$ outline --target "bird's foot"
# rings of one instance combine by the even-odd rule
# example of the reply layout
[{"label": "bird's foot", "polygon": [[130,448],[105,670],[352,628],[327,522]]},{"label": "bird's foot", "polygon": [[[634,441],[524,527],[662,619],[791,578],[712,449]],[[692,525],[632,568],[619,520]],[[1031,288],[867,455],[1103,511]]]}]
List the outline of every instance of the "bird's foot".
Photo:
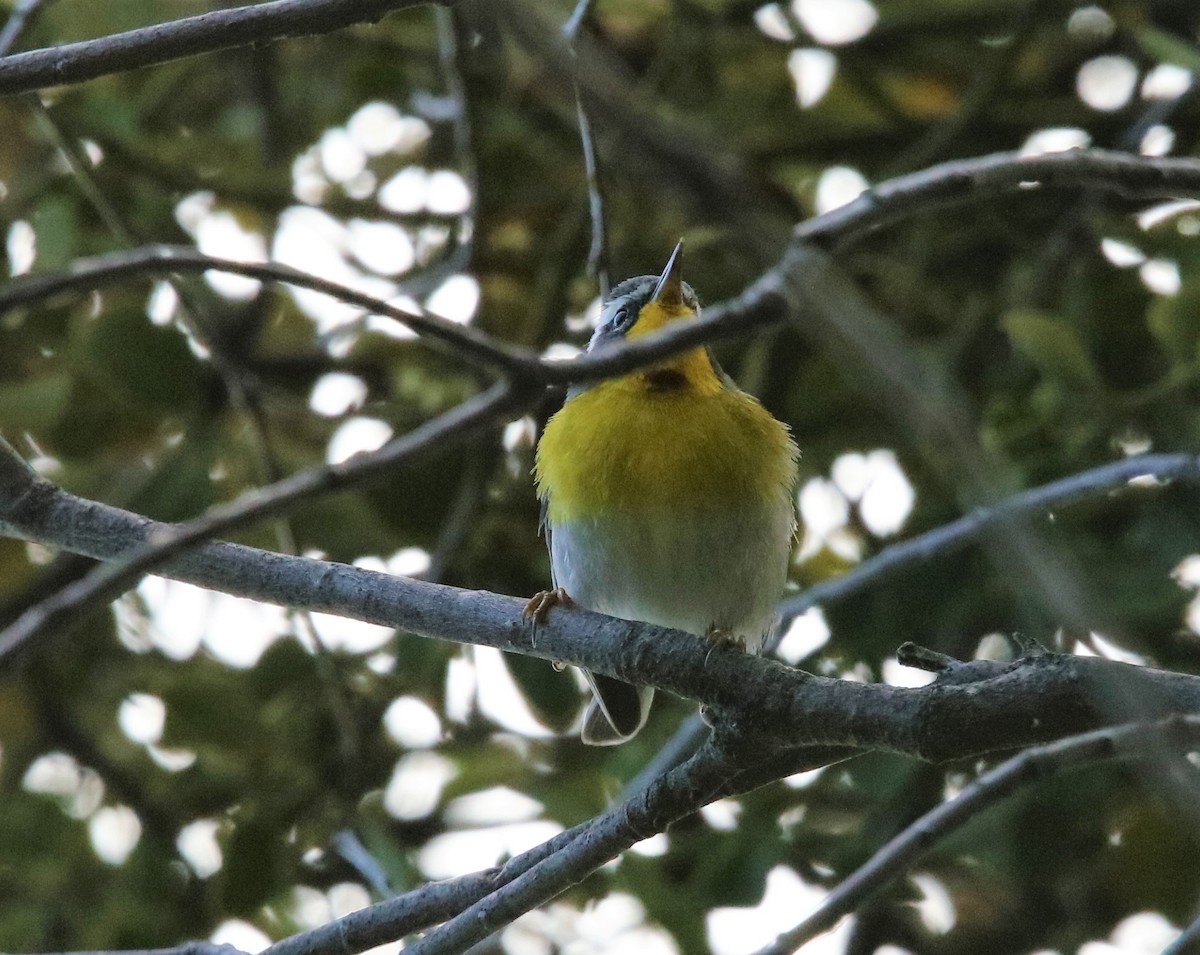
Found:
[{"label": "bird's foot", "polygon": [[705,641],[710,651],[720,649],[733,649],[744,653],[748,649],[745,638],[726,628],[712,627],[705,636]]},{"label": "bird's foot", "polygon": [[574,602],[564,588],[559,587],[555,589],[537,593],[527,603],[523,613],[526,618],[532,617],[536,625],[545,623],[549,613],[554,607],[560,606],[571,608],[575,606]]},{"label": "bird's foot", "polygon": [[719,650],[734,650],[744,653],[747,648],[745,638],[735,634],[732,630],[716,627],[711,627],[704,637],[708,650],[705,659],[706,665],[712,653]]}]

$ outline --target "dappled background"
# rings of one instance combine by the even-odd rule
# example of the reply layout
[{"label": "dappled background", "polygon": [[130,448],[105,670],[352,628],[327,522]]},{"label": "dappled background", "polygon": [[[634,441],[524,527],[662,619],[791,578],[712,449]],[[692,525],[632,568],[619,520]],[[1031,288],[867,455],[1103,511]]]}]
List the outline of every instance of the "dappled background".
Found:
[{"label": "dappled background", "polygon": [[[376,895],[488,866],[602,810],[695,709],[665,699],[635,742],[607,751],[578,744],[579,681],[546,665],[318,615],[300,616],[152,577],[68,640],[48,640],[0,680],[0,946],[11,951],[161,946],[206,937],[250,948],[365,905]],[[0,102],[0,213],[9,275],[60,270],[77,258],[156,242],[191,243],[213,255],[278,261],[561,358],[577,353],[597,312],[598,279],[586,271],[592,226],[568,52],[559,34],[572,5],[508,0],[408,10],[369,27],[210,55]],[[708,303],[735,295],[779,258],[794,223],[845,204],[872,184],[949,158],[1094,145],[1155,155],[1196,153],[1199,10],[1191,2],[1054,2],[598,0],[579,37],[579,84],[596,139],[612,279],[659,270],[678,236],[687,237],[685,274]],[[1200,441],[1200,211],[1191,203],[1147,209],[1084,191],[1045,191],[927,212],[833,250],[891,330],[855,351],[801,325],[718,349],[727,371],[793,428],[803,453],[791,587],[802,590],[988,500],[1146,450],[1197,452]],[[44,475],[71,491],[165,520],[179,520],[299,469],[376,447],[481,390],[484,376],[395,323],[318,295],[214,274],[174,281],[139,279],[0,316],[0,432]],[[1026,528],[1026,552],[981,549],[924,564],[846,603],[814,609],[790,624],[780,651],[789,662],[850,679],[922,682],[894,659],[904,639],[963,657],[1006,655],[1013,631],[1062,648],[1195,672],[1200,665],[1200,512],[1194,490],[1143,486],[1042,516]],[[964,829],[906,880],[804,952],[1136,952],[1160,946],[1200,903],[1200,829],[1132,770],[1093,769],[1030,788]],[[963,785],[976,771],[875,754],[714,805],[636,848],[546,909],[523,918],[490,952],[749,952],[792,924],[901,827]],[[539,410],[464,448],[427,456],[359,491],[325,497],[238,540],[508,594],[533,594],[550,579],[529,472],[537,429],[562,396],[549,394]],[[211,9],[208,2],[47,2],[20,47],[87,38]],[[0,621],[88,569],[87,561],[0,540]],[[885,373],[903,359],[938,381],[935,401],[917,401]]]}]

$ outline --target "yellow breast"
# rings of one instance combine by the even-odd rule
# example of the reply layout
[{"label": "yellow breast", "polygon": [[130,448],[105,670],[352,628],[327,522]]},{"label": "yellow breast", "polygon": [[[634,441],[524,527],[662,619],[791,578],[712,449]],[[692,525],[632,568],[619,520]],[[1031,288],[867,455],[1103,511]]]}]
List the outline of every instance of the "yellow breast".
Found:
[{"label": "yellow breast", "polygon": [[539,496],[548,497],[548,516],[552,525],[606,513],[667,510],[698,511],[730,508],[789,496],[796,476],[797,449],[786,426],[775,419],[752,397],[712,377],[711,382],[690,377],[685,386],[661,389],[648,386],[646,375],[634,375],[601,383],[571,399],[548,423],[538,447],[536,473]]}]

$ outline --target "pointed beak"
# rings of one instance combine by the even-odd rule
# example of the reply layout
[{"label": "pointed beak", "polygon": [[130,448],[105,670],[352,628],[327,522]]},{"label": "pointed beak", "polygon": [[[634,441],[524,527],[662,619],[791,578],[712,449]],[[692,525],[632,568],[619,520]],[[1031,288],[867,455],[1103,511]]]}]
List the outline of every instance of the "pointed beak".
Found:
[{"label": "pointed beak", "polygon": [[682,249],[683,243],[682,238],[676,246],[661,275],[650,300],[668,306],[677,306],[683,304],[683,298],[681,272],[682,266]]}]

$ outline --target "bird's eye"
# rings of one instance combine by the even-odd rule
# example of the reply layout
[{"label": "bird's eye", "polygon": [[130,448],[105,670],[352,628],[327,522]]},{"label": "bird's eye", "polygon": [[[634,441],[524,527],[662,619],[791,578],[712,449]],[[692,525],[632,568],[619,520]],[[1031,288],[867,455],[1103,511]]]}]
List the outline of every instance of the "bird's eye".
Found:
[{"label": "bird's eye", "polygon": [[622,331],[628,328],[631,323],[634,314],[631,308],[627,305],[623,305],[615,312],[610,321],[610,326],[613,331]]}]

